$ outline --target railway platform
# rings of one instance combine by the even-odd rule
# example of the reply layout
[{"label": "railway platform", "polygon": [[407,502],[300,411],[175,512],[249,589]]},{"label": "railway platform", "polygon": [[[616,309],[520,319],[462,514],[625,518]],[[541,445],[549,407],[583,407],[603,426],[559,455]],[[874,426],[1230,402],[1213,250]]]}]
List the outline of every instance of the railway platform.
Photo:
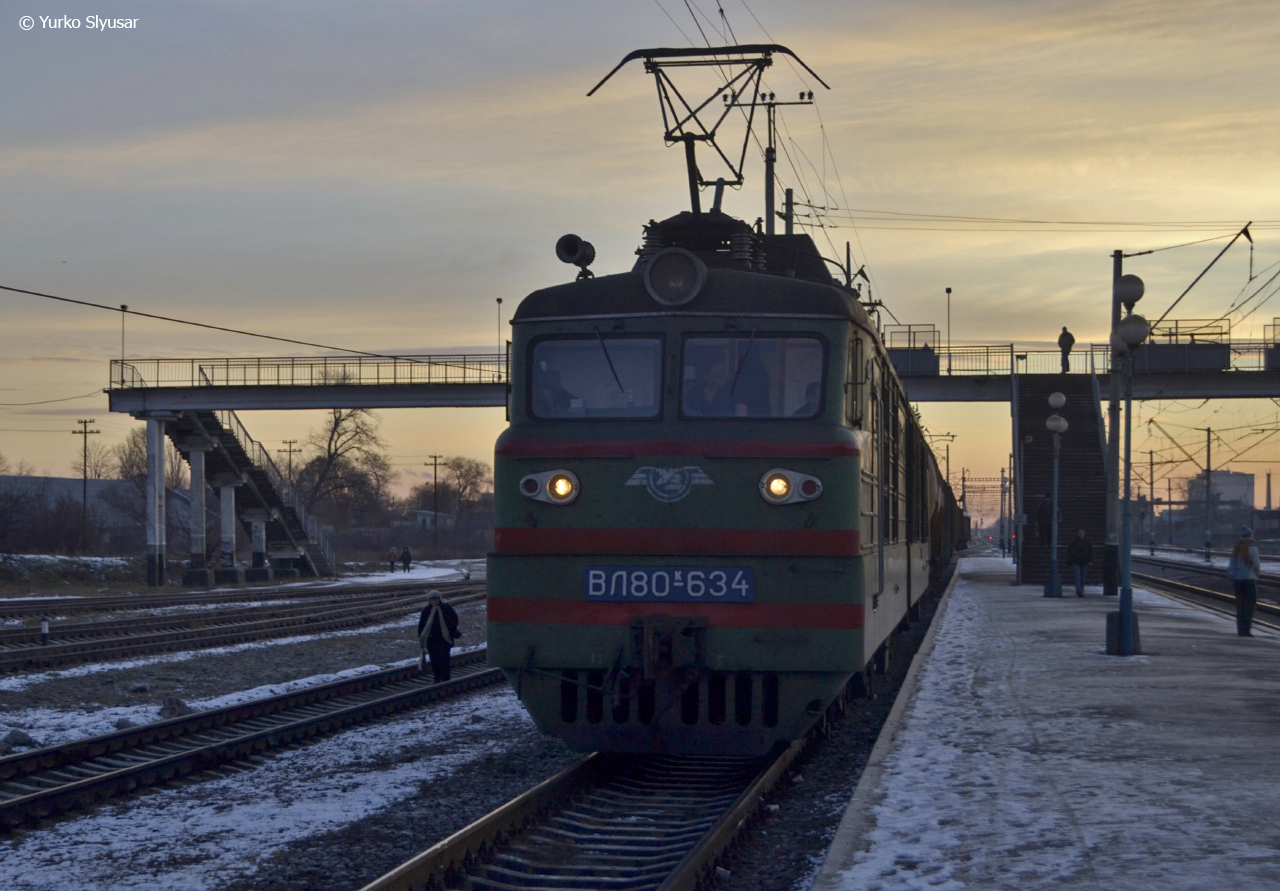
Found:
[{"label": "railway platform", "polygon": [[1135,590],[1144,656],[1105,656],[1105,614],[1117,606],[1096,587],[1086,588],[1086,598],[1044,599],[1038,586],[1014,586],[1012,565],[999,558],[974,557],[960,560],[958,574],[874,751],[812,888],[818,891],[841,889],[1154,889],[1172,891],[1223,887],[1241,890],[1280,887],[1280,636],[1255,628],[1253,638],[1236,637],[1233,617],[1218,616],[1145,591]]}]

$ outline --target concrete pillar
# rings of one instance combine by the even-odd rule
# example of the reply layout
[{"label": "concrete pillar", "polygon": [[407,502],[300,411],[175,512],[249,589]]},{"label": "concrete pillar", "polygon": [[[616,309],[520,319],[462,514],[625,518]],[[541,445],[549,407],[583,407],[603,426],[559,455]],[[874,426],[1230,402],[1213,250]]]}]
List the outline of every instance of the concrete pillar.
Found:
[{"label": "concrete pillar", "polygon": [[184,443],[184,450],[188,453],[191,475],[190,496],[190,564],[182,582],[187,586],[206,586],[212,584],[212,574],[207,566],[206,515],[206,491],[207,487],[205,461],[205,454],[211,445],[201,442]]},{"label": "concrete pillar", "polygon": [[251,527],[252,559],[252,566],[244,570],[245,581],[271,581],[274,573],[268,563],[267,557],[266,524],[270,518],[267,511],[260,509],[242,511],[241,517],[249,522]]},{"label": "concrete pillar", "polygon": [[165,584],[166,535],[165,440],[165,421],[161,419],[147,419],[146,533],[147,559],[147,586],[161,586]]},{"label": "concrete pillar", "polygon": [[206,483],[205,476],[205,451],[193,449],[189,452],[190,478],[190,569],[199,570],[206,568],[206,535],[205,512]]},{"label": "concrete pillar", "polygon": [[251,519],[252,563],[253,568],[260,568],[266,566],[266,518],[261,516],[256,516]]},{"label": "concrete pillar", "polygon": [[221,540],[221,562],[223,568],[233,568],[235,564],[236,518],[235,507],[235,484],[225,484],[220,486]]}]

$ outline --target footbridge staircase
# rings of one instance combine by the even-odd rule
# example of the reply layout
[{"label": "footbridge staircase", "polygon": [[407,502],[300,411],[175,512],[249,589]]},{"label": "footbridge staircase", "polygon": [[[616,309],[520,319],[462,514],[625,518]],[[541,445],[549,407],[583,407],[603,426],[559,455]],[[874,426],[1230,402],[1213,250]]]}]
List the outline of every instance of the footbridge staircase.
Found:
[{"label": "footbridge staircase", "polygon": [[276,466],[265,447],[252,438],[236,414],[230,411],[184,411],[165,423],[165,433],[189,463],[194,450],[204,451],[205,474],[209,484],[216,487],[235,486],[235,511],[237,519],[252,538],[255,521],[264,525],[265,553],[279,569],[290,565],[317,577],[333,575],[335,571],[333,550],[321,525],[308,514],[297,492],[288,479]]}]

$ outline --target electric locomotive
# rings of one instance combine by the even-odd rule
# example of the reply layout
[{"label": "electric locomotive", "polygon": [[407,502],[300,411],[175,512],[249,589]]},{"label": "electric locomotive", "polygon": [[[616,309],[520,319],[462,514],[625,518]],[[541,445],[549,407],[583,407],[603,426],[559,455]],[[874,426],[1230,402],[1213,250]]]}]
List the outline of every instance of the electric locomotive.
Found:
[{"label": "electric locomotive", "polygon": [[960,535],[958,512],[851,276],[837,284],[808,234],[770,234],[720,211],[719,191],[712,211],[687,211],[648,226],[632,270],[598,277],[588,270],[595,251],[575,235],[559,239],[557,255],[582,269],[577,280],[530,293],[511,319],[509,424],[495,448],[495,543],[488,562],[488,660],[502,668],[540,729],[583,751],[759,754],[802,735],[844,690],[882,659],[890,636],[914,610]]}]

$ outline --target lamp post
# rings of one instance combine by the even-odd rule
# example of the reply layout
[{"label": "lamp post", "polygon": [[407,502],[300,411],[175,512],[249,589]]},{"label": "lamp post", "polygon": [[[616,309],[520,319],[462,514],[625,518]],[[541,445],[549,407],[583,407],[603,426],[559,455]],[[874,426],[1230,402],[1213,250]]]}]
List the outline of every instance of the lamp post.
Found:
[{"label": "lamp post", "polygon": [[[1131,462],[1131,419],[1133,350],[1149,337],[1150,327],[1145,318],[1132,312],[1133,306],[1142,296],[1143,284],[1136,276],[1125,276],[1133,281],[1124,301],[1128,313],[1116,326],[1112,342],[1113,351],[1121,356],[1124,367],[1124,430],[1125,440],[1120,552],[1120,597],[1114,654],[1124,656],[1140,654],[1136,617],[1134,613],[1131,580],[1131,515],[1130,492]],[[1108,639],[1108,653],[1114,652],[1110,633]]]},{"label": "lamp post", "polygon": [[947,298],[947,350],[948,354],[947,369],[947,374],[951,375],[951,320],[950,303],[952,291],[952,287],[947,287],[945,290]]},{"label": "lamp post", "polygon": [[1049,397],[1049,404],[1055,411],[1046,421],[1046,426],[1052,434],[1053,448],[1053,475],[1051,527],[1051,548],[1048,579],[1046,583],[1044,597],[1062,597],[1062,592],[1057,563],[1059,518],[1058,504],[1059,496],[1059,472],[1060,438],[1068,429],[1068,422],[1056,412],[1065,405],[1065,396],[1059,392],[1054,392]]}]

